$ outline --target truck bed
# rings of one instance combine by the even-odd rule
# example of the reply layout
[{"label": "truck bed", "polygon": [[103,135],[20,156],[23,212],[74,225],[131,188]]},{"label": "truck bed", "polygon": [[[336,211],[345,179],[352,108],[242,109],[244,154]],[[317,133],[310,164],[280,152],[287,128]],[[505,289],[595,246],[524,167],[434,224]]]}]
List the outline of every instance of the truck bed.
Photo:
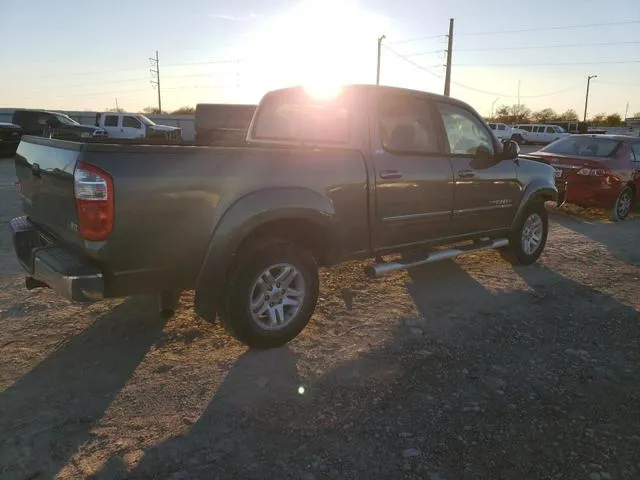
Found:
[{"label": "truck bed", "polygon": [[[192,286],[217,224],[231,206],[240,199],[257,191],[275,189],[293,192],[305,190],[327,200],[335,208],[337,232],[346,250],[363,250],[368,246],[368,224],[367,171],[363,155],[359,151],[335,149],[302,149],[270,147],[255,148],[133,144],[129,142],[74,142],[24,136],[14,160],[25,214],[29,221],[59,245],[97,266],[105,276],[106,296],[152,291],[167,285],[188,288]],[[91,165],[107,173],[113,179],[115,208],[113,229],[107,241],[83,240],[78,231],[76,205],[74,195],[74,171],[79,162]]]}]

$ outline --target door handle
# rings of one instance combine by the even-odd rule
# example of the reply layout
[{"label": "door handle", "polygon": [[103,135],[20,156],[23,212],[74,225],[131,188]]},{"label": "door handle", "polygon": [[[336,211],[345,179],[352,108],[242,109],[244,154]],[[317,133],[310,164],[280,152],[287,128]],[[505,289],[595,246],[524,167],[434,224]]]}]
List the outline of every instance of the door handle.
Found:
[{"label": "door handle", "polygon": [[32,166],[32,175],[35,177],[41,177],[41,169],[38,163],[34,163]]},{"label": "door handle", "polygon": [[475,172],[473,170],[469,169],[466,169],[458,171],[458,177],[463,178],[471,178],[475,176]]},{"label": "door handle", "polygon": [[379,175],[381,179],[398,179],[402,177],[402,175],[399,171],[395,170],[383,170],[385,171],[381,171]]}]

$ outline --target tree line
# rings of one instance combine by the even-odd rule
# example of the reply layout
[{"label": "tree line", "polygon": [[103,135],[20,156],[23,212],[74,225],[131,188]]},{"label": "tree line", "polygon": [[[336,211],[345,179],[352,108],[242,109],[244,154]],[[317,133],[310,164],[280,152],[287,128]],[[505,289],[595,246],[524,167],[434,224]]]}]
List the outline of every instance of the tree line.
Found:
[{"label": "tree line", "polygon": [[[553,121],[580,121],[577,113],[573,108],[560,113],[551,108],[546,108],[536,111],[531,110],[525,105],[520,105],[502,105],[496,110],[494,116],[490,119],[495,122],[510,124],[525,123],[547,123]],[[587,119],[589,124],[600,126],[618,127],[623,125],[624,119],[617,113],[609,114],[603,113],[599,113]],[[640,112],[636,112],[632,117],[640,117]]]},{"label": "tree line", "polygon": [[[572,108],[560,113],[551,108],[545,108],[537,111],[533,111],[525,105],[520,105],[502,105],[498,107],[493,116],[489,118],[490,121],[509,124],[526,123],[547,123],[553,121],[580,121],[577,112]],[[617,113],[609,114],[603,113],[599,113],[588,118],[588,123],[598,126],[618,127],[623,125],[624,119]],[[189,115],[195,113],[195,108],[191,106],[184,106],[170,112],[166,111],[160,112],[157,107],[149,107],[143,108],[142,113],[149,115]],[[632,117],[640,117],[640,112],[636,112]],[[113,107],[107,111],[117,111]],[[121,112],[125,112],[122,108],[117,110]]]}]

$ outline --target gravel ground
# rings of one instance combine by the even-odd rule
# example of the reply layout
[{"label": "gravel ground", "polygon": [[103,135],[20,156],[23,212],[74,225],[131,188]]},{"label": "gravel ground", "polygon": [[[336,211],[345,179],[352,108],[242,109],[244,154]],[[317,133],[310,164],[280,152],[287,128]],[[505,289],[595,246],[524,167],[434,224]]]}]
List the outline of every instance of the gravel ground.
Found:
[{"label": "gravel ground", "polygon": [[[310,326],[286,348],[263,352],[249,351],[228,337],[221,328],[193,317],[191,293],[185,293],[179,313],[167,322],[157,319],[152,298],[140,297],[81,306],[64,301],[49,291],[25,291],[6,226],[0,230],[0,479],[96,478],[310,479],[640,479],[640,326],[638,321],[640,261],[640,221],[633,219],[616,225],[605,221],[602,212],[565,208],[554,212],[549,245],[538,265],[513,269],[491,251],[371,281],[362,276],[362,263],[349,263],[322,273],[322,299]],[[10,160],[0,160],[0,224],[19,213]]]}]

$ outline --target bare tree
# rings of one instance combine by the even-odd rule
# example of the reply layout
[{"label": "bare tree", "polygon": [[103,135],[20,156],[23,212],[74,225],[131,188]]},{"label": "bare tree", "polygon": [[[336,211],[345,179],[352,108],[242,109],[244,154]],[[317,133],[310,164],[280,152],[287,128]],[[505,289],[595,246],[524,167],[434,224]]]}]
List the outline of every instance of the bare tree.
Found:
[{"label": "bare tree", "polygon": [[546,108],[539,111],[535,112],[531,115],[533,121],[537,123],[546,123],[554,119],[558,116],[556,112],[551,108]]},{"label": "bare tree", "polygon": [[194,114],[195,112],[195,108],[190,106],[183,106],[176,110],[171,112],[172,115],[181,115]]}]

